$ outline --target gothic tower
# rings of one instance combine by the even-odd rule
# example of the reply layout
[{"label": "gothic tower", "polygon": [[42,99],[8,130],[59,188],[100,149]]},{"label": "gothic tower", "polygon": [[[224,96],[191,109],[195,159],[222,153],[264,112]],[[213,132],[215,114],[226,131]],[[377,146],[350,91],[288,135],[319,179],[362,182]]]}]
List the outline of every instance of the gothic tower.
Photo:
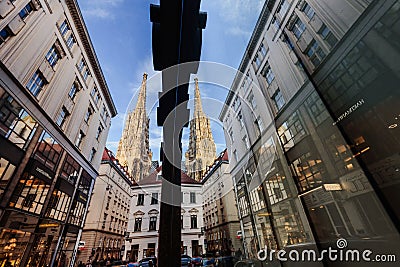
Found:
[{"label": "gothic tower", "polygon": [[147,176],[151,166],[151,160],[152,154],[149,147],[149,119],[146,112],[146,90],[147,74],[144,73],[140,90],[135,109],[127,115],[122,136],[119,142],[116,156],[122,165],[128,167],[128,171],[136,182]]},{"label": "gothic tower", "polygon": [[209,119],[203,111],[202,106],[200,92],[197,78],[195,78],[195,92],[194,107],[193,118],[190,122],[190,130],[189,145],[186,154],[186,168],[189,176],[199,182],[206,171],[207,166],[212,165],[216,156],[216,148],[212,134]]}]

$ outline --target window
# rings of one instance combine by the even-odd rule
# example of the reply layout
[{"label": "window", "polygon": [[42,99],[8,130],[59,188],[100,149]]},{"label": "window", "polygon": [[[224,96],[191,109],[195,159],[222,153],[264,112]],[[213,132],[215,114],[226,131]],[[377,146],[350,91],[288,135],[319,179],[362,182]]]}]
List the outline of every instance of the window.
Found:
[{"label": "window", "polygon": [[240,109],[241,103],[239,96],[236,96],[234,101],[233,103],[233,107],[234,111],[238,111],[239,107]]},{"label": "window", "polygon": [[84,120],[87,124],[88,123],[93,112],[93,108],[90,106],[89,105],[87,112],[85,114]]},{"label": "window", "polygon": [[92,162],[92,160],[93,160],[96,153],[96,151],[93,147],[90,152],[89,159],[90,162]]},{"label": "window", "polygon": [[194,192],[190,192],[190,203],[196,203],[196,193]]},{"label": "window", "polygon": [[95,96],[98,91],[98,90],[95,86],[91,91],[90,95],[91,95],[92,98]]},{"label": "window", "polygon": [[279,9],[278,13],[282,19],[284,17],[286,13],[289,8],[290,5],[289,4],[287,0],[283,0],[283,1],[280,6]]},{"label": "window", "polygon": [[276,107],[278,111],[285,105],[285,101],[282,94],[280,93],[282,92],[278,89],[274,94],[272,97],[272,101],[273,100]]},{"label": "window", "polygon": [[191,229],[193,229],[197,228],[197,215],[191,215]]},{"label": "window", "polygon": [[135,218],[134,231],[136,232],[141,231],[142,218]]},{"label": "window", "polygon": [[287,151],[300,141],[302,137],[306,134],[305,130],[301,122],[297,112],[294,112],[278,129],[278,131],[279,137],[284,147],[284,150]]},{"label": "window", "polygon": [[237,163],[238,161],[238,157],[237,152],[235,149],[233,152],[234,157],[236,161]]},{"label": "window", "polygon": [[83,72],[82,71],[86,65],[85,61],[83,60],[85,59],[81,59],[81,60],[78,65],[78,68],[79,72]]},{"label": "window", "polygon": [[44,84],[45,84],[44,79],[40,71],[36,71],[28,83],[26,87],[36,98],[43,88]]},{"label": "window", "polygon": [[67,117],[68,117],[69,114],[66,108],[64,107],[66,106],[63,106],[57,118],[56,123],[59,127],[62,127],[65,122]]},{"label": "window", "polygon": [[246,134],[243,138],[243,141],[247,149],[251,148],[250,147],[249,139],[248,138]]},{"label": "window", "polygon": [[1,199],[5,189],[16,167],[16,166],[4,158],[1,158],[0,156],[0,199]]},{"label": "window", "polygon": [[308,3],[306,3],[303,8],[302,10],[309,19],[312,19],[313,15],[314,17],[315,12],[312,8]]},{"label": "window", "polygon": [[298,40],[304,31],[305,31],[306,27],[304,23],[299,19],[301,18],[297,18],[296,21],[293,26],[292,31],[294,35],[295,35]]},{"label": "window", "polygon": [[337,39],[326,25],[323,25],[320,30],[319,33],[323,38],[329,46],[330,47],[332,48],[338,41],[338,39]]},{"label": "window", "polygon": [[241,109],[238,114],[237,118],[242,128],[243,126],[244,128],[244,123],[242,114]]},{"label": "window", "polygon": [[68,48],[70,48],[70,50],[75,43],[75,40],[72,34],[68,37],[66,44],[67,43]]},{"label": "window", "polygon": [[158,204],[158,193],[152,193],[151,204],[151,205]]},{"label": "window", "polygon": [[144,194],[138,194],[137,206],[144,205]]},{"label": "window", "polygon": [[102,127],[101,123],[97,130],[96,135],[96,140],[100,140],[99,139],[103,130],[103,125]]},{"label": "window", "polygon": [[228,133],[232,143],[234,142],[234,137],[232,128],[231,127],[228,131]]},{"label": "window", "polygon": [[88,70],[86,69],[85,69],[83,74],[83,78],[86,82],[87,79],[90,74]]},{"label": "window", "polygon": [[74,82],[72,85],[68,94],[71,99],[71,100],[75,100],[74,99],[78,90],[77,82]]},{"label": "window", "polygon": [[32,3],[29,2],[19,13],[19,15],[21,19],[25,19],[33,10]]},{"label": "window", "polygon": [[102,225],[102,229],[106,228],[105,227],[105,226],[107,219],[108,214],[106,213],[104,213]]},{"label": "window", "polygon": [[306,51],[307,56],[311,59],[310,60],[314,66],[318,66],[322,60],[326,56],[324,52],[320,46],[319,45],[317,41],[313,40],[312,40],[309,47]]},{"label": "window", "polygon": [[60,144],[50,135],[46,132],[44,131],[41,136],[36,147],[36,151],[34,153],[34,158],[36,159],[53,171],[55,171],[63,150]]},{"label": "window", "polygon": [[83,214],[85,210],[86,202],[82,202],[78,200],[74,200],[74,202],[73,202],[70,214],[69,223],[72,224],[79,226],[82,224],[83,218],[84,217]]},{"label": "window", "polygon": [[[31,139],[35,131],[37,126],[37,122],[11,97],[5,92],[0,99],[0,135],[4,137],[9,140],[20,148],[25,149],[27,145]],[[2,93],[0,88],[0,94]]]},{"label": "window", "polygon": [[68,154],[67,155],[65,158],[62,169],[61,168],[60,176],[66,180],[73,184],[75,184],[77,180],[80,168],[80,165],[75,161],[73,157]]},{"label": "window", "polygon": [[40,214],[42,210],[45,200],[46,196],[48,193],[50,185],[45,183],[44,181],[26,172],[25,172],[19,182],[16,188],[15,194],[15,198],[10,202],[10,206],[19,209],[36,214]]},{"label": "window", "polygon": [[55,47],[54,44],[48,52],[46,56],[46,60],[47,60],[51,67],[54,67],[57,63],[60,57],[60,53],[58,51]]},{"label": "window", "polygon": [[78,187],[79,191],[83,193],[84,194],[88,195],[93,179],[86,171],[83,171],[79,182]]},{"label": "window", "polygon": [[81,131],[80,131],[77,137],[75,144],[76,147],[80,148],[80,147],[85,136],[85,134]]},{"label": "window", "polygon": [[67,23],[65,19],[61,25],[60,25],[59,29],[62,36],[65,36],[66,34],[70,29],[69,30],[69,25]]},{"label": "window", "polygon": [[317,157],[313,157],[309,152],[298,158],[292,162],[291,166],[293,173],[296,177],[296,181],[301,192],[303,192],[307,190],[321,185],[324,172],[322,160]]},{"label": "window", "polygon": [[260,116],[259,114],[256,120],[258,127],[261,133],[264,129],[264,126],[263,121]]},{"label": "window", "polygon": [[268,85],[271,84],[274,79],[274,73],[273,73],[271,68],[269,64],[267,64],[264,68],[262,72],[263,77],[265,77],[268,84]]},{"label": "window", "polygon": [[55,189],[51,195],[47,210],[45,215],[46,217],[55,219],[60,221],[64,221],[66,219],[67,213],[71,200],[71,196],[57,189]]},{"label": "window", "polygon": [[0,33],[0,45],[6,41],[11,35],[10,30],[8,26],[7,26],[1,30]]},{"label": "window", "polygon": [[149,227],[149,231],[156,231],[156,229],[157,217],[153,216],[154,217],[150,217]]},{"label": "window", "polygon": [[247,99],[250,103],[252,108],[255,109],[257,107],[253,92],[251,90],[247,98]]}]

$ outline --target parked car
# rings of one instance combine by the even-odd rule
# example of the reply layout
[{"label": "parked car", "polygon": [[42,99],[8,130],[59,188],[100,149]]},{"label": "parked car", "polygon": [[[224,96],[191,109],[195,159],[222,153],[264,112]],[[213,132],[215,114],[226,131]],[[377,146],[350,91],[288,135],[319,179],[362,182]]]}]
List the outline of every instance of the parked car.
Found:
[{"label": "parked car", "polygon": [[215,259],[212,253],[207,253],[202,255],[202,263],[203,265],[200,266],[214,267],[215,265]]},{"label": "parked car", "polygon": [[121,261],[113,261],[110,266],[113,267],[126,267],[126,264]]},{"label": "parked car", "polygon": [[140,267],[139,262],[131,262],[127,264],[127,267],[139,267],[139,265]]},{"label": "parked car", "polygon": [[222,257],[218,257],[215,261],[215,266],[220,267],[234,267],[234,266],[237,261],[234,256],[224,256]]},{"label": "parked car", "polygon": [[204,266],[202,265],[203,263],[202,258],[200,257],[193,257],[191,261],[192,266]]},{"label": "parked car", "polygon": [[157,265],[157,258],[155,257],[146,257],[139,261],[139,266],[142,267],[156,267]]},{"label": "parked car", "polygon": [[192,258],[190,256],[186,255],[182,255],[181,258],[181,266],[189,266],[189,267],[191,266],[191,262]]}]

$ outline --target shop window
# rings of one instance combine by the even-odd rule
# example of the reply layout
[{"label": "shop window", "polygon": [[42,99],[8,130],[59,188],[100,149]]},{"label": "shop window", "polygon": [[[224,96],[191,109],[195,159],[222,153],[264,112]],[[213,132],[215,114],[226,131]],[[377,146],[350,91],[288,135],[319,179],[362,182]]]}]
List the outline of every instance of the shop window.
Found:
[{"label": "shop window", "polygon": [[85,203],[79,202],[81,201],[74,200],[71,210],[69,219],[69,223],[73,224],[74,225],[81,226],[83,219],[83,214],[85,210]]},{"label": "shop window", "polygon": [[297,183],[299,190],[302,192],[306,191],[312,188],[319,187],[322,183],[322,177],[324,173],[324,169],[323,167],[322,160],[316,157],[312,157],[310,152],[304,154],[295,160],[291,163],[291,167]]},{"label": "shop window", "polygon": [[284,147],[285,152],[286,151],[293,147],[296,143],[298,143],[301,139],[306,133],[304,128],[301,122],[297,112],[294,112],[278,129],[278,131],[279,137]]},{"label": "shop window", "polygon": [[46,217],[52,218],[60,221],[64,221],[66,218],[69,206],[71,201],[71,197],[67,194],[63,192],[56,189],[55,189],[51,196],[47,210],[46,215]]},{"label": "shop window", "polygon": [[0,157],[0,200],[1,200],[5,189],[16,167],[16,166],[12,164],[7,160],[4,158]]},{"label": "shop window", "polygon": [[73,184],[75,184],[77,180],[80,168],[80,167],[79,163],[76,162],[73,157],[68,154],[67,155],[64,160],[62,170],[61,168],[60,176],[68,181]]},{"label": "shop window", "polygon": [[92,177],[85,171],[83,171],[81,177],[80,182],[79,180],[79,185],[78,187],[79,191],[86,195],[90,194],[89,193],[92,182]]},{"label": "shop window", "polygon": [[60,144],[50,135],[46,132],[44,131],[41,136],[37,145],[36,150],[34,154],[34,158],[39,161],[47,167],[53,171],[55,171],[63,150]]},{"label": "shop window", "polygon": [[10,202],[10,206],[19,209],[36,214],[40,214],[42,210],[50,186],[40,179],[35,177],[27,172],[25,172],[19,182],[16,188],[14,193],[13,198]]},{"label": "shop window", "polygon": [[27,145],[31,139],[37,127],[37,123],[35,119],[31,116],[11,97],[7,94],[6,92],[0,100],[0,135],[1,135],[19,147],[25,149]]}]

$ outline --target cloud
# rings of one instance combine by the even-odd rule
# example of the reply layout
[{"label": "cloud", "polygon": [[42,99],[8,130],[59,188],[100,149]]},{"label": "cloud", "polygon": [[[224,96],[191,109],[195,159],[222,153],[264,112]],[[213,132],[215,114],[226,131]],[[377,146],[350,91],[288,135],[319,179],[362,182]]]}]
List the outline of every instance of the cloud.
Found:
[{"label": "cloud", "polygon": [[83,13],[85,17],[90,17],[104,19],[113,19],[114,17],[107,9],[98,7],[96,8],[90,9],[86,9],[82,10]]},{"label": "cloud", "polygon": [[261,10],[265,1],[263,0],[225,0],[223,1],[212,1],[211,5],[214,10],[218,10],[218,15],[222,21],[226,22],[229,27],[226,27],[226,33],[233,35],[244,35],[248,36],[254,26],[253,24]]},{"label": "cloud", "polygon": [[82,8],[82,14],[83,12],[85,18],[91,18],[106,19],[110,20],[115,18],[113,11],[115,11],[113,9],[121,5],[124,1],[125,0],[87,0],[81,2]]}]

